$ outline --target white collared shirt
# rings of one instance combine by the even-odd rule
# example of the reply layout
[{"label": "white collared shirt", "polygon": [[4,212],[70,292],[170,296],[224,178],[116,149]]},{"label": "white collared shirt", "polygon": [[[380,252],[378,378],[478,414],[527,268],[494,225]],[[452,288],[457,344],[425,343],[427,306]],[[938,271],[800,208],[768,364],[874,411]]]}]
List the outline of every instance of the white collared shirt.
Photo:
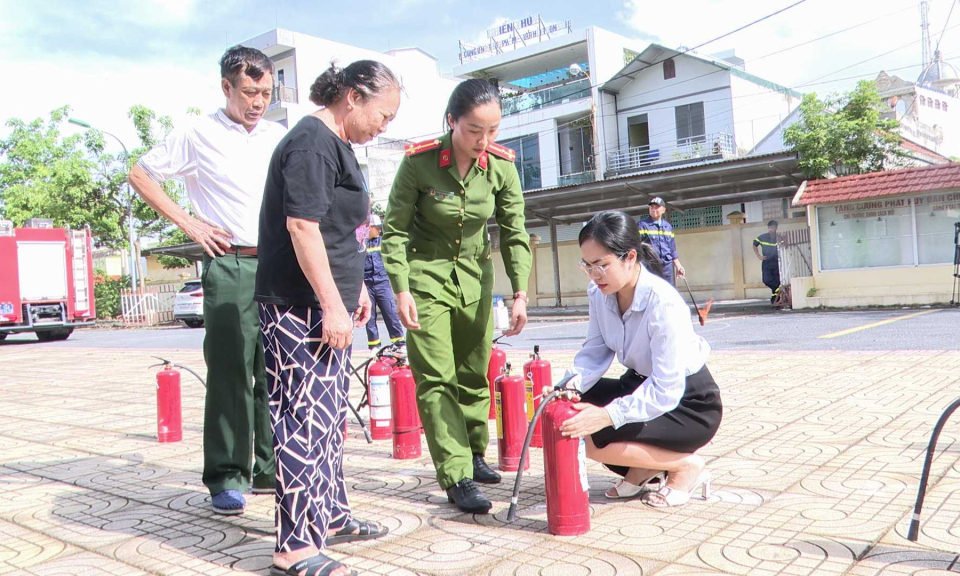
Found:
[{"label": "white collared shirt", "polygon": [[222,228],[232,235],[231,243],[240,246],[257,246],[260,210],[269,163],[274,149],[286,133],[286,129],[279,124],[261,119],[252,132],[228,118],[222,109],[211,115],[193,117],[174,128],[163,142],[141,157],[138,164],[150,177],[159,183],[177,177],[183,178],[194,215],[205,222]]},{"label": "white collared shirt", "polygon": [[593,281],[588,287],[589,307],[589,323],[586,340],[574,360],[574,367],[568,370],[580,374],[579,390],[587,391],[607,372],[615,356],[623,365],[648,378],[630,395],[619,398],[605,407],[616,429],[628,423],[649,421],[676,408],[685,392],[687,376],[694,374],[704,366],[710,351],[708,343],[694,332],[689,308],[676,289],[641,265],[632,305],[621,318],[616,295],[604,296]]}]

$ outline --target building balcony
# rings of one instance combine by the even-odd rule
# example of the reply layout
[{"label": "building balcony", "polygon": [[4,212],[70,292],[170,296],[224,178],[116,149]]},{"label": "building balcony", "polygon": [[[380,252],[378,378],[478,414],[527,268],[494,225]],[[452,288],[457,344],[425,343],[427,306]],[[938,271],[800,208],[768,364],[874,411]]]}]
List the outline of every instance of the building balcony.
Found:
[{"label": "building balcony", "polygon": [[614,175],[670,165],[679,165],[719,159],[734,158],[737,154],[733,135],[725,133],[714,133],[679,140],[664,146],[653,147],[648,145],[617,149],[607,153],[607,172]]},{"label": "building balcony", "polygon": [[298,104],[298,95],[296,87],[282,86],[278,86],[274,88],[272,98],[267,110],[269,112],[284,107],[284,103],[289,103]]},{"label": "building balcony", "polygon": [[555,86],[525,93],[502,99],[502,108],[504,116],[537,110],[549,106],[556,105],[591,97],[591,85],[588,77],[578,80]]},{"label": "building balcony", "polygon": [[592,182],[596,180],[596,173],[592,170],[571,174],[563,175],[559,175],[557,185],[561,187],[566,186],[583,184]]}]

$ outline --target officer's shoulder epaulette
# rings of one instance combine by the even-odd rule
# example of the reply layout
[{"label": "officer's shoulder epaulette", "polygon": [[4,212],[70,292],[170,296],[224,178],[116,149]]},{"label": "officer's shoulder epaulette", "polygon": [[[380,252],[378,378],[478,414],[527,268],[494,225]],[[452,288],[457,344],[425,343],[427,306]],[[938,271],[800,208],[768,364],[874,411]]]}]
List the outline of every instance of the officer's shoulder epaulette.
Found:
[{"label": "officer's shoulder epaulette", "polygon": [[405,151],[405,156],[413,156],[421,153],[439,148],[441,143],[440,139],[432,139],[426,141],[406,146]]},{"label": "officer's shoulder epaulette", "polygon": [[513,149],[494,143],[488,146],[487,151],[492,154],[501,158],[512,162],[515,161],[516,153]]}]

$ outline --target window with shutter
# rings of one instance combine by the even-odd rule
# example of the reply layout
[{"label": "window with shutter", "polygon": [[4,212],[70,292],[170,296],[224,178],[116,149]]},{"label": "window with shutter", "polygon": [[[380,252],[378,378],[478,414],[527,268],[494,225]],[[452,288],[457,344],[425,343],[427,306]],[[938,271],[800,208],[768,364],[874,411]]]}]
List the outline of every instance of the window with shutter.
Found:
[{"label": "window with shutter", "polygon": [[675,66],[675,62],[672,58],[664,61],[663,64],[663,74],[664,80],[675,78],[676,74]]},{"label": "window with shutter", "polygon": [[678,106],[675,109],[676,128],[678,145],[684,145],[696,142],[705,142],[705,122],[703,102],[696,103]]}]

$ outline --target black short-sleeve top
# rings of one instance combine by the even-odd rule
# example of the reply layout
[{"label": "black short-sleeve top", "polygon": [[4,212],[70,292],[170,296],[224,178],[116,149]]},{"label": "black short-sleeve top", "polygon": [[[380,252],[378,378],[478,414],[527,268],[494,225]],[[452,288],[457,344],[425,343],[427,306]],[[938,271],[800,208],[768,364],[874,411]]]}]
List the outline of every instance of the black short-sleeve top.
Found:
[{"label": "black short-sleeve top", "polygon": [[255,300],[268,304],[319,307],[319,301],[299,264],[287,226],[287,216],[318,222],[333,278],[348,313],[356,310],[363,280],[369,203],[369,198],[364,178],[352,147],[314,116],[305,116],[281,140],[274,152],[269,166],[259,220],[258,267],[256,282]]}]

